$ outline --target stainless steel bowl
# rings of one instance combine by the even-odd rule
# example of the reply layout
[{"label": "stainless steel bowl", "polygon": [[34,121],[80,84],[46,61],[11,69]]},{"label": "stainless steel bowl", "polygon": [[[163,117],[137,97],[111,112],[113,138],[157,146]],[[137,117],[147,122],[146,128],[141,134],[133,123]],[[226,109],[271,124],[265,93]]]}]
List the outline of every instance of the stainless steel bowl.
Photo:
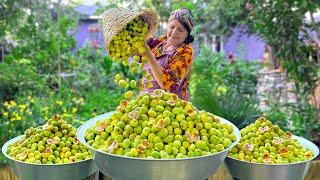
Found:
[{"label": "stainless steel bowl", "polygon": [[220,118],[221,122],[232,125],[237,139],[231,146],[223,151],[216,154],[192,158],[172,159],[154,159],[134,158],[121,156],[107,153],[94,149],[86,143],[84,137],[86,130],[94,125],[98,121],[108,117],[114,112],[110,112],[91,119],[77,129],[77,137],[79,138],[80,142],[92,150],[94,156],[94,160],[100,171],[116,180],[136,179],[143,180],[163,179],[188,180],[204,179],[210,176],[216,171],[227,155],[228,151],[240,141],[240,133],[237,127],[225,119]]},{"label": "stainless steel bowl", "polygon": [[310,167],[312,160],[318,156],[319,150],[317,146],[311,142],[301,137],[293,136],[293,138],[298,140],[301,144],[303,146],[313,151],[314,153],[314,157],[307,161],[296,163],[273,165],[258,163],[254,163],[243,161],[228,157],[225,160],[225,164],[230,174],[235,178],[242,180],[298,180],[302,180],[308,171]]},{"label": "stainless steel bowl", "polygon": [[12,167],[15,174],[20,177],[21,180],[78,180],[89,176],[98,170],[92,159],[82,161],[74,163],[53,165],[48,164],[33,164],[24,162],[11,158],[7,153],[7,149],[9,145],[15,142],[20,140],[24,135],[21,135],[10,140],[5,143],[2,148],[2,152],[9,160],[9,162]]}]

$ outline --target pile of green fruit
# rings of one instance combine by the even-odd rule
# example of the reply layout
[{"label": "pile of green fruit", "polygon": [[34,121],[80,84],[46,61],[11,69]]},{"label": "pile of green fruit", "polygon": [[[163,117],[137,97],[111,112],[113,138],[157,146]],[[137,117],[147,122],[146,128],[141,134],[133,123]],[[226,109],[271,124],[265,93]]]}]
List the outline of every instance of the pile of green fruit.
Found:
[{"label": "pile of green fruit", "polygon": [[26,135],[21,139],[8,146],[7,154],[11,157],[17,160],[22,161],[29,163],[44,164],[59,164],[76,162],[93,158],[91,154],[86,147],[82,145],[76,137],[76,129],[69,124],[58,116],[54,116],[51,120],[50,118],[45,125],[37,127],[27,129],[24,134]]},{"label": "pile of green fruit", "polygon": [[[136,75],[134,74],[139,74],[149,80],[152,80],[152,76],[149,75],[146,70],[143,70],[144,65],[149,61],[145,56],[140,55],[146,51],[143,46],[146,38],[147,33],[149,29],[148,25],[141,17],[137,17],[128,23],[126,27],[122,30],[115,36],[113,38],[108,48],[110,55],[114,62],[121,63],[125,66],[129,66],[129,70],[131,74]],[[137,81],[133,80],[126,79],[120,74],[115,74],[115,82],[121,87],[126,89],[130,87],[133,89],[137,87],[142,88],[142,81],[140,77]],[[147,81],[147,87],[152,87],[152,83]],[[130,56],[134,57],[130,63],[128,60]],[[129,94],[133,93],[131,91]]]},{"label": "pile of green fruit", "polygon": [[274,164],[284,164],[300,162],[308,160],[314,156],[314,153],[301,145],[297,140],[292,138],[292,134],[289,132],[285,132],[277,125],[273,125],[272,122],[263,117],[260,117],[253,123],[247,126],[241,130],[241,139],[239,143],[234,147],[229,152],[228,156],[237,159],[245,161],[257,163]]},{"label": "pile of green fruit", "polygon": [[183,158],[202,156],[217,153],[229,147],[232,143],[236,141],[236,137],[233,133],[233,127],[229,124],[220,122],[219,118],[212,114],[204,111],[199,111],[189,102],[179,99],[177,95],[158,89],[151,93],[145,93],[130,101],[122,100],[114,113],[109,118],[99,121],[92,127],[86,131],[85,136],[87,143],[95,149],[105,152],[130,157],[162,159]]}]

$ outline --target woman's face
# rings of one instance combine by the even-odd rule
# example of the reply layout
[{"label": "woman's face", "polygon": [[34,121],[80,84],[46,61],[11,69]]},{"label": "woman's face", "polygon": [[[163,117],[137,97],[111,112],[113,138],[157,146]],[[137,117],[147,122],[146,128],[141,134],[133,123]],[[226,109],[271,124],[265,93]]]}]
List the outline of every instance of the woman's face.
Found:
[{"label": "woman's face", "polygon": [[188,36],[188,32],[183,26],[177,19],[173,19],[168,23],[168,27],[166,35],[167,35],[167,40],[170,45],[177,47],[183,43],[187,37]]}]

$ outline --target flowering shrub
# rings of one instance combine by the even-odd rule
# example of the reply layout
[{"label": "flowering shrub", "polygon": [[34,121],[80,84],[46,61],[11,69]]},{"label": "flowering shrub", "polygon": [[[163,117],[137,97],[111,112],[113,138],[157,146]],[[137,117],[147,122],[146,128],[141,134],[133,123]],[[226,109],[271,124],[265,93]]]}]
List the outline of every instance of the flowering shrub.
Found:
[{"label": "flowering shrub", "polygon": [[[27,128],[41,125],[45,123],[48,119],[54,115],[59,114],[62,118],[75,127],[79,127],[84,122],[89,119],[102,113],[114,110],[121,97],[119,92],[110,92],[110,90],[96,90],[94,91],[85,93],[86,97],[82,97],[73,93],[62,92],[62,94],[55,94],[51,91],[49,97],[32,97],[30,96],[17,98],[18,100],[5,101],[0,104],[0,146],[10,139],[17,136],[22,135]],[[0,165],[5,165],[7,161],[2,153],[0,153]],[[94,95],[96,93],[99,95]]]},{"label": "flowering shrub", "polygon": [[[11,24],[3,24],[8,32],[5,33],[15,42],[19,42],[14,46],[10,48],[10,53],[5,55],[3,60],[0,65],[0,146],[13,137],[23,134],[26,129],[32,126],[38,126],[44,124],[46,120],[50,117],[57,114],[70,123],[77,127],[85,121],[97,115],[114,110],[120,99],[120,92],[113,90],[115,85],[111,82],[114,72],[119,70],[112,67],[112,61],[105,54],[103,46],[101,29],[98,25],[91,26],[88,30],[90,34],[90,40],[87,45],[82,48],[75,51],[76,40],[74,38],[73,33],[78,24],[78,15],[73,9],[60,6],[56,3],[52,9],[47,9],[49,1],[40,1],[42,2],[32,3],[26,9],[31,11],[31,14],[27,14],[22,11],[22,17],[26,20],[18,22],[7,19]],[[3,154],[0,153],[0,165],[6,164]],[[61,13],[56,15],[52,16],[56,11],[58,7]],[[7,3],[6,10],[9,10],[12,3]],[[16,27],[13,32],[11,27]],[[59,16],[59,22],[55,19]]]},{"label": "flowering shrub", "polygon": [[[35,104],[35,100],[31,97],[27,97],[27,101],[23,102],[9,101],[5,101],[4,103],[0,104],[0,146],[2,146],[6,141],[15,136],[23,134],[24,130],[32,126],[36,126],[41,123],[41,120],[39,119],[34,118]],[[6,160],[2,154],[0,154],[0,165],[6,163]]]}]

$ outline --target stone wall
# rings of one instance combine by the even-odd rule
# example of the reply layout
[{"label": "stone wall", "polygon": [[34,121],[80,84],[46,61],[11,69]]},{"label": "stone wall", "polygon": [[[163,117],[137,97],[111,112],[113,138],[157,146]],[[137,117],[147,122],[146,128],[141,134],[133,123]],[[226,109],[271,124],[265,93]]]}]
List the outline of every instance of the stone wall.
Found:
[{"label": "stone wall", "polygon": [[268,110],[270,104],[277,104],[280,106],[289,103],[295,103],[297,102],[297,98],[295,92],[295,87],[294,82],[289,80],[287,75],[286,72],[279,70],[269,70],[263,69],[258,72],[258,76],[257,91],[259,102],[259,108],[263,111]]}]

